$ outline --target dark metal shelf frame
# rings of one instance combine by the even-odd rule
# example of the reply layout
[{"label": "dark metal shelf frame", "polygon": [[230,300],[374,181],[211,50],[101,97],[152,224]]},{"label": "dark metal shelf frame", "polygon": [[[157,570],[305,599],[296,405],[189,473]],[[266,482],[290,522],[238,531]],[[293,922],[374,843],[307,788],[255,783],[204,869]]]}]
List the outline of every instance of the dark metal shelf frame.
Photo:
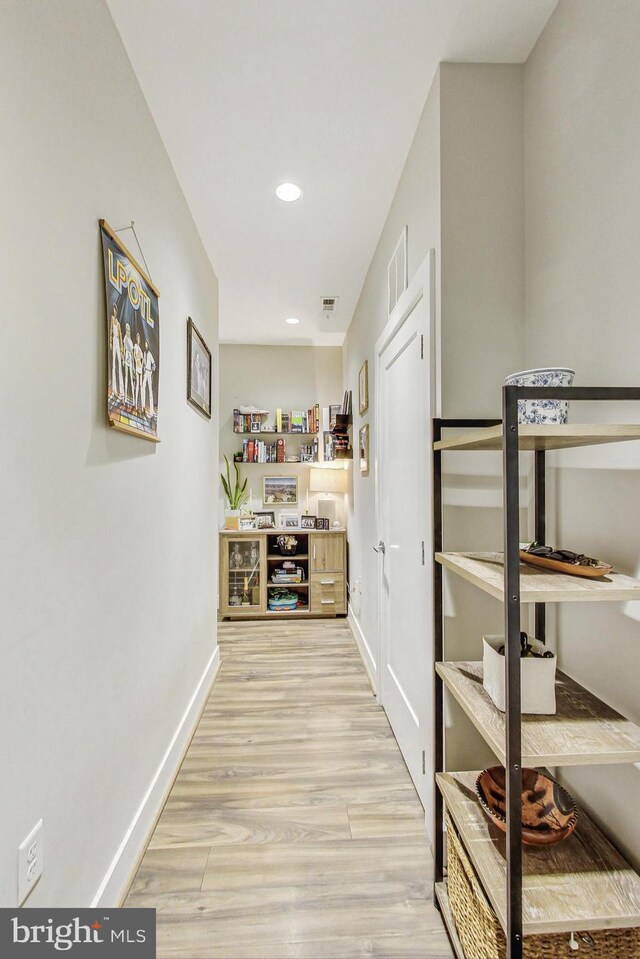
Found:
[{"label": "dark metal shelf frame", "polygon": [[[521,734],[520,636],[521,622],[519,536],[519,453],[518,400],[542,399],[580,401],[640,401],[640,387],[529,387],[503,386],[502,391],[502,419],[437,418],[433,420],[433,443],[441,441],[443,429],[465,429],[486,428],[504,424],[502,449],[503,465],[504,588],[506,699],[507,864],[507,959],[523,959],[522,903]],[[545,543],[546,511],[545,480],[546,466],[544,449],[534,452],[534,524],[536,540]],[[434,562],[433,590],[435,663],[444,661],[443,568],[441,564]],[[442,450],[433,450],[433,532],[435,553],[443,549]],[[444,689],[442,680],[436,673],[434,699],[434,752],[436,772],[444,772]],[[444,880],[444,803],[437,787],[435,793],[435,864],[434,887]],[[535,603],[536,638],[545,642],[545,603]]]}]

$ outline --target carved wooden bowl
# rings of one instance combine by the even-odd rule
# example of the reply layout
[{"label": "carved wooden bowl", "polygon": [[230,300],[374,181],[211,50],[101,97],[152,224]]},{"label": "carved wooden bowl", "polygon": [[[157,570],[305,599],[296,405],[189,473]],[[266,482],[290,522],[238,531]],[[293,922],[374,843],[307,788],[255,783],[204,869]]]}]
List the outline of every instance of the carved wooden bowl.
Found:
[{"label": "carved wooden bowl", "polygon": [[[523,784],[522,799],[522,842],[531,845],[548,845],[564,840],[573,832],[577,823],[577,808],[570,794],[559,784],[535,769],[523,768],[522,773]],[[501,765],[483,770],[476,782],[476,793],[485,812],[502,831],[506,833],[506,793],[505,770]]]}]

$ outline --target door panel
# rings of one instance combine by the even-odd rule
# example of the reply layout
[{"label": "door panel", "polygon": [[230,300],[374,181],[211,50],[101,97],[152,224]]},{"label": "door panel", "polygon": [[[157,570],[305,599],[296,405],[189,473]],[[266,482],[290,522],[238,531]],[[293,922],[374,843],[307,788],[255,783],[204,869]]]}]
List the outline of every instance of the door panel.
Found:
[{"label": "door panel", "polygon": [[385,552],[379,554],[381,565],[381,650],[380,697],[430,822],[433,805],[432,712],[433,692],[430,572],[432,550],[430,524],[431,480],[429,465],[431,427],[429,325],[430,303],[427,290],[417,301],[379,356],[378,410],[380,421],[378,482],[380,538],[385,542]]}]

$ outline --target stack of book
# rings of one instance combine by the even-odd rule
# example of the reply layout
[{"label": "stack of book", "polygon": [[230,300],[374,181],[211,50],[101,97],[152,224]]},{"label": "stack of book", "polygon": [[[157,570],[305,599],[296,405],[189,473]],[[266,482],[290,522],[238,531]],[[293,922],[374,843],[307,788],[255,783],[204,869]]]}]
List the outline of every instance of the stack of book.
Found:
[{"label": "stack of book", "polygon": [[306,411],[298,410],[294,410],[287,412],[279,408],[276,411],[275,429],[277,433],[318,433],[320,426],[320,406],[317,404]]},{"label": "stack of book", "polygon": [[304,572],[302,568],[289,561],[285,561],[282,566],[273,570],[271,579],[273,583],[282,585],[300,583],[304,581]]},{"label": "stack of book", "polygon": [[240,433],[261,432],[262,423],[265,413],[241,413],[239,409],[233,409],[233,429],[234,433]]},{"label": "stack of book", "polygon": [[249,439],[243,441],[242,461],[246,463],[267,463],[284,462],[284,459],[278,460],[278,443],[266,443],[258,439]]}]

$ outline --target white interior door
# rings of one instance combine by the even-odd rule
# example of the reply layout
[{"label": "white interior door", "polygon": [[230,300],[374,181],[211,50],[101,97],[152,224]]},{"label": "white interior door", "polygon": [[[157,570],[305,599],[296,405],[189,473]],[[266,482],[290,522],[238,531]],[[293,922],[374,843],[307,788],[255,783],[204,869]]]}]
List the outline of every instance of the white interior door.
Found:
[{"label": "white interior door", "polygon": [[430,450],[433,384],[431,301],[431,268],[427,262],[401,298],[378,345],[377,379],[378,441],[378,499],[381,635],[380,697],[425,810],[427,826],[431,830],[433,791],[432,708],[433,700],[433,642],[431,584],[432,549]]}]

